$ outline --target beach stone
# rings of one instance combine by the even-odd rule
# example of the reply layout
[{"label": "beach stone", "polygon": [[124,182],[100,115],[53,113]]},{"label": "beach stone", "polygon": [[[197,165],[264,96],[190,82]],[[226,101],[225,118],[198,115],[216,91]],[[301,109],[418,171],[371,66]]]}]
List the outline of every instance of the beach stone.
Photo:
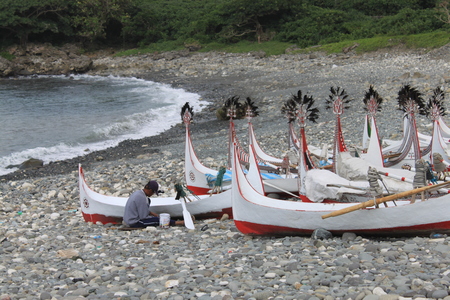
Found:
[{"label": "beach stone", "polygon": [[19,169],[23,170],[28,169],[38,168],[43,166],[44,162],[42,160],[33,158],[30,158],[19,165]]},{"label": "beach stone", "polygon": [[380,249],[380,245],[372,244],[367,244],[365,247],[365,252],[374,253],[378,252]]},{"label": "beach stone", "polygon": [[316,239],[328,239],[332,238],[332,234],[328,231],[324,229],[320,228],[313,231],[311,238]]},{"label": "beach stone", "polygon": [[[45,300],[52,299],[52,295],[50,293],[46,292],[42,292],[39,297],[40,300]],[[4,299],[2,298],[0,298],[0,299]]]},{"label": "beach stone", "polygon": [[265,300],[269,299],[269,298],[274,296],[273,293],[274,292],[268,291],[263,291],[253,294],[253,297],[257,300]]},{"label": "beach stone", "polygon": [[432,298],[437,299],[441,299],[447,297],[449,295],[447,290],[438,289],[440,290],[436,290],[432,292],[431,297]]},{"label": "beach stone", "polygon": [[357,235],[355,233],[349,232],[345,232],[344,234],[343,232],[342,238],[341,236],[343,242],[347,242],[354,241],[356,239]]},{"label": "beach stone", "polygon": [[55,220],[59,218],[60,216],[60,214],[55,212],[56,213],[52,213],[50,216],[50,219],[53,220]]},{"label": "beach stone", "polygon": [[387,293],[380,287],[375,287],[372,292],[375,295],[381,296],[382,295],[386,295]]}]

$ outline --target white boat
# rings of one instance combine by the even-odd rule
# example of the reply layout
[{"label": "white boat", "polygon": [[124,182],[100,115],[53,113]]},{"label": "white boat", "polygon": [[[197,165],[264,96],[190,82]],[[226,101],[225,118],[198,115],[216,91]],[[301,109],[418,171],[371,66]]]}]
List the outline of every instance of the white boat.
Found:
[{"label": "white boat", "polygon": [[[96,192],[91,189],[86,182],[83,169],[80,163],[79,168],[79,177],[80,203],[81,211],[85,221],[89,222],[105,224],[109,223],[114,224],[121,224],[124,213],[125,205],[128,199],[127,197],[119,197],[104,195]],[[225,213],[232,217],[231,202],[231,191],[229,190],[219,194],[215,194],[211,196],[207,195],[202,195],[197,197],[190,197],[191,201],[186,203],[186,207],[190,214],[199,219],[204,218],[219,218]],[[174,218],[183,218],[183,209],[180,200],[175,199],[175,197],[160,197],[158,198],[151,198],[151,211],[158,214],[167,213]]]},{"label": "white boat", "polygon": [[[231,178],[231,172],[230,168],[225,168],[221,181],[221,185],[216,188],[216,182],[219,171],[205,166],[198,158],[194,150],[190,133],[190,125],[192,118],[192,113],[185,107],[182,111],[183,122],[185,123],[186,129],[185,160],[185,179],[187,188],[198,195],[208,194],[217,191],[221,191],[230,188]],[[275,172],[261,171],[267,193],[298,193],[297,180],[292,177],[288,177],[274,173]],[[230,140],[233,136],[238,144],[238,151],[240,162],[244,164],[248,163],[248,153],[240,145],[236,137],[235,125],[233,121],[233,109],[229,113],[230,117],[229,128],[229,138]],[[270,162],[274,162],[269,155],[264,154],[263,158],[259,158],[259,163],[269,166]],[[253,133],[252,144],[258,144]],[[239,100],[235,97],[231,99]],[[261,149],[261,155],[264,153]]]},{"label": "white boat", "polygon": [[[237,155],[233,153],[232,203],[234,214],[234,221],[238,230],[244,234],[251,235],[268,235],[273,236],[300,235],[310,235],[317,229],[325,229],[336,235],[340,235],[346,232],[353,232],[360,235],[377,236],[407,236],[428,235],[433,232],[450,233],[450,195],[447,194],[443,196],[413,203],[408,200],[398,200],[393,194],[390,199],[397,200],[395,204],[391,203],[386,207],[383,205],[367,207],[343,214],[338,213],[344,210],[351,211],[356,203],[311,203],[273,199],[265,196],[261,191],[262,183],[250,183],[238,163]],[[441,187],[450,183],[443,183],[438,186],[426,187],[421,190]],[[337,215],[329,218],[323,218],[331,214]],[[252,175],[252,181],[256,178]],[[254,163],[251,167],[257,166]]]}]

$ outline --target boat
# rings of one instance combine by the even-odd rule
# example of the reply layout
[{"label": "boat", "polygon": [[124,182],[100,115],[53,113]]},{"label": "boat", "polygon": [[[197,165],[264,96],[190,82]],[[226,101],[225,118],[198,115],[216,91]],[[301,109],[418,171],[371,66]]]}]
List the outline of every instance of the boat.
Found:
[{"label": "boat", "polygon": [[252,100],[247,96],[245,103],[245,114],[246,112],[245,118],[247,119],[248,131],[248,136],[249,144],[253,144],[255,151],[259,161],[266,163],[275,170],[282,166],[283,162],[283,158],[278,158],[266,153],[260,146],[256,138],[252,121],[252,118],[259,115],[257,108]]},{"label": "boat", "polygon": [[[227,166],[222,168],[223,177],[219,179],[220,185],[216,185],[218,176],[220,170],[215,170],[205,166],[198,158],[193,147],[190,131],[190,126],[193,116],[192,110],[186,103],[182,110],[182,119],[186,127],[185,162],[185,179],[187,188],[198,195],[210,194],[226,190],[231,187],[231,169]],[[261,172],[267,193],[275,194],[284,193],[298,193],[297,181],[294,177],[288,178],[277,173],[277,167],[270,163],[277,163],[273,161],[271,156],[267,155],[262,158],[258,158],[258,163],[266,168]],[[230,118],[229,125],[229,139],[233,138],[237,144],[239,157],[242,164],[248,164],[248,153],[244,150],[236,136],[235,125],[233,119],[236,118],[236,110],[241,104],[238,96],[234,96],[227,99],[224,105]],[[254,135],[251,140],[253,144],[258,144]]]},{"label": "boat", "polygon": [[[416,160],[421,158],[428,162],[436,173],[443,173],[448,171],[450,165],[449,161],[447,135],[447,127],[442,117],[445,113],[445,109],[443,105],[444,99],[444,93],[439,87],[433,90],[433,94],[425,105],[420,93],[417,90],[406,85],[399,91],[399,105],[405,111],[404,122],[404,130],[405,134],[402,140],[388,147],[381,149],[379,138],[374,116],[378,107],[381,102],[381,98],[371,86],[364,100],[369,113],[366,117],[363,140],[363,148],[368,149],[360,155],[365,160],[378,167],[394,169],[405,169],[414,170],[414,165]],[[432,135],[424,139],[425,135],[418,133],[415,123],[415,114],[419,111],[427,116],[432,122],[433,130]],[[382,151],[389,155],[381,155]],[[436,156],[439,161],[434,161]],[[422,144],[428,145],[422,148]]]},{"label": "boat", "polygon": [[[209,192],[213,189],[218,171],[206,167],[198,160],[191,141],[189,124],[192,122],[193,110],[188,101],[183,107],[181,113],[182,119],[186,126],[185,157],[185,176],[186,188],[192,195],[186,205],[187,210],[198,219],[207,218],[220,218],[227,213],[232,219],[231,198],[231,191],[221,190],[214,193]],[[81,211],[86,222],[121,224],[127,197],[117,197],[100,194],[92,190],[88,185],[81,165],[79,165],[79,179],[80,201]],[[175,197],[161,197],[159,198],[152,198],[152,211],[156,213],[169,213],[173,218],[183,217],[183,212],[180,200],[175,199]],[[208,182],[208,176],[215,177],[212,181]],[[231,175],[228,175],[228,185],[231,181]]]},{"label": "boat", "polygon": [[415,88],[408,85],[405,85],[399,90],[397,99],[399,108],[404,112],[404,134],[403,138],[398,146],[396,145],[382,149],[383,155],[387,155],[390,157],[384,161],[384,166],[391,168],[402,168],[413,167],[416,160],[420,159],[427,155],[432,150],[429,142],[425,148],[421,147],[421,141],[417,127],[416,118],[418,114],[425,115],[425,102],[420,92]]},{"label": "boat", "polygon": [[[351,156],[344,142],[341,126],[340,117],[347,103],[345,90],[338,87],[332,87],[330,97],[327,108],[333,108],[333,112],[336,116],[334,142],[334,151],[333,156],[337,164],[335,172],[331,172],[328,163],[323,164],[322,160],[326,161],[329,155],[325,148],[325,154],[320,154],[319,158],[311,154],[310,147],[307,142],[305,129],[306,121],[315,122],[318,117],[319,110],[314,105],[314,98],[309,95],[302,95],[301,89],[282,106],[282,113],[289,119],[289,135],[293,146],[298,156],[298,186],[300,199],[304,202],[359,202],[372,198],[368,177],[369,164],[360,158]],[[386,178],[383,182],[384,193],[388,193],[407,190],[412,188],[411,184],[406,182],[400,182],[396,179]],[[298,137],[294,132],[291,125],[296,119],[300,129]],[[415,175],[411,171],[399,170],[403,173]]]},{"label": "boat", "polygon": [[[81,163],[79,166],[79,184],[80,196],[79,200],[82,214],[85,221],[97,224],[121,224],[123,217],[125,207],[128,197],[119,197],[104,195],[94,191],[87,184]],[[187,211],[198,219],[209,218],[219,218],[226,214],[232,217],[231,200],[231,191],[229,190],[222,193],[211,195],[203,195],[196,197],[188,197],[193,201],[186,201],[186,207]],[[183,218],[183,208],[180,200],[177,200],[176,197],[159,197],[151,199],[151,211],[158,214],[165,213],[170,214],[171,218]]]},{"label": "boat", "polygon": [[[403,200],[400,196],[410,196],[418,193],[427,192],[450,185],[448,182],[388,196],[390,200],[396,200],[394,204],[374,206],[374,200],[363,203],[315,203],[274,199],[266,196],[262,192],[262,182],[251,183],[238,163],[237,154],[233,153],[232,203],[234,214],[234,223],[240,232],[247,235],[264,236],[289,236],[294,235],[309,236],[317,229],[326,229],[334,235],[341,235],[346,232],[351,232],[364,236],[425,236],[434,232],[445,233],[450,233],[450,195],[446,194],[442,196],[412,203],[409,199]],[[378,198],[376,204],[385,203],[382,198]],[[253,163],[251,167],[257,168],[257,164]],[[327,217],[332,213],[334,217]],[[254,175],[252,181],[256,180]]]},{"label": "boat", "polygon": [[197,156],[192,143],[190,125],[193,119],[193,108],[186,102],[181,111],[181,116],[182,120],[185,125],[185,180],[187,188],[195,194],[198,195],[203,195],[210,194],[214,191],[216,193],[230,187],[231,179],[231,171],[224,169],[222,173],[218,181],[217,181],[220,170],[216,170],[208,167],[201,163]]},{"label": "boat", "polygon": [[432,121],[433,127],[433,132],[430,145],[431,149],[426,158],[434,167],[438,162],[434,162],[434,157],[437,152],[442,158],[441,163],[445,164],[447,170],[450,165],[449,161],[448,146],[448,142],[450,135],[450,130],[445,123],[442,117],[446,114],[444,104],[444,91],[439,87],[433,90],[433,95],[429,99],[425,108],[425,112],[428,118]]}]

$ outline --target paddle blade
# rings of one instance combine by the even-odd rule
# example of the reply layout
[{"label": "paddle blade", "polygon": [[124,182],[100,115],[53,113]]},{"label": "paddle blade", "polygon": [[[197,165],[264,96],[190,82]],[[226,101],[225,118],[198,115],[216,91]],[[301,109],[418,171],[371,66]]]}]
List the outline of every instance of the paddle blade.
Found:
[{"label": "paddle blade", "polygon": [[180,201],[182,205],[183,211],[183,215],[185,226],[186,228],[191,229],[195,229],[194,223],[193,222],[192,217],[188,210],[187,210],[184,197],[182,197],[181,196]]}]

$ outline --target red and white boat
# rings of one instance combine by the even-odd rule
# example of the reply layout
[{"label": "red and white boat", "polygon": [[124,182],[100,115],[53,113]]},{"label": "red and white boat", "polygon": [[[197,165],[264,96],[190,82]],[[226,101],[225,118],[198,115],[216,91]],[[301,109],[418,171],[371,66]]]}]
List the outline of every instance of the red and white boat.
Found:
[{"label": "red and white boat", "polygon": [[[370,207],[339,215],[332,218],[322,218],[323,216],[340,211],[344,209],[350,210],[356,203],[316,203],[281,200],[271,198],[264,196],[262,181],[254,181],[257,176],[251,175],[251,183],[239,165],[237,155],[233,153],[233,158],[232,199],[235,225],[240,232],[249,235],[266,235],[275,236],[298,235],[310,235],[317,229],[325,229],[336,235],[340,235],[346,232],[353,232],[360,235],[379,236],[409,236],[428,235],[433,232],[450,233],[450,195],[446,194],[436,198],[431,198],[425,201],[417,201],[411,204],[409,200],[396,200],[395,205],[391,203],[386,207],[380,204],[378,208]],[[447,183],[436,186],[425,187],[430,189],[441,187]],[[258,167],[254,162],[250,168]]]},{"label": "red and white boat", "polygon": [[[85,221],[89,222],[105,224],[109,223],[116,224],[121,224],[124,212],[125,205],[128,199],[127,197],[119,197],[104,195],[96,192],[91,189],[86,182],[83,170],[80,163],[79,168],[79,179],[80,201],[81,211]],[[196,197],[190,197],[192,201],[186,203],[186,207],[190,214],[199,219],[204,218],[219,218],[225,213],[232,217],[231,202],[231,191],[229,190],[219,194],[215,194],[211,196],[207,195],[203,195]],[[183,218],[183,209],[180,200],[175,199],[175,197],[160,197],[151,199],[151,210],[157,214],[164,213],[170,214],[171,218]]]},{"label": "red and white boat", "polygon": [[[185,106],[182,110],[182,118],[186,128],[185,161],[185,179],[187,188],[198,195],[210,194],[214,190],[219,171],[205,166],[198,158],[194,150],[190,133],[190,124],[192,120],[192,110]],[[262,171],[263,181],[266,187],[266,193],[298,193],[297,181],[294,177],[288,178],[274,173]],[[232,107],[228,113],[230,117],[229,128],[229,140],[234,138],[238,144],[238,152],[241,163],[248,163],[248,154],[240,145],[236,137],[235,125],[233,119],[235,116],[235,108]],[[229,167],[224,170],[223,178],[221,178],[221,184],[218,190],[228,190],[231,186],[231,171]],[[283,161],[264,153],[258,144],[259,153],[262,157],[258,157],[259,164],[267,164],[280,162]],[[258,145],[250,121],[249,123],[249,140],[251,144]],[[238,97],[233,97],[228,100],[238,101]]]},{"label": "red and white boat", "polygon": [[[212,194],[208,193],[211,189],[211,183],[208,183],[205,174],[211,174],[211,176],[216,176],[218,171],[208,168],[200,163],[193,148],[190,136],[189,125],[192,119],[193,111],[187,102],[183,107],[181,115],[186,127],[185,162],[185,172],[186,186],[197,197],[189,197],[193,201],[185,203],[187,210],[198,219],[205,218],[219,218],[225,213],[232,217],[231,202],[231,192],[227,191]],[[79,171],[80,205],[84,220],[88,222],[115,223],[121,223],[125,205],[127,201],[128,197],[117,197],[104,195],[96,192],[91,189],[86,182],[82,167],[80,164]],[[168,213],[174,218],[183,216],[183,211],[180,201],[172,197],[162,197],[158,198],[152,198],[151,208],[154,213]],[[227,184],[229,184],[231,179],[230,177]]]}]

